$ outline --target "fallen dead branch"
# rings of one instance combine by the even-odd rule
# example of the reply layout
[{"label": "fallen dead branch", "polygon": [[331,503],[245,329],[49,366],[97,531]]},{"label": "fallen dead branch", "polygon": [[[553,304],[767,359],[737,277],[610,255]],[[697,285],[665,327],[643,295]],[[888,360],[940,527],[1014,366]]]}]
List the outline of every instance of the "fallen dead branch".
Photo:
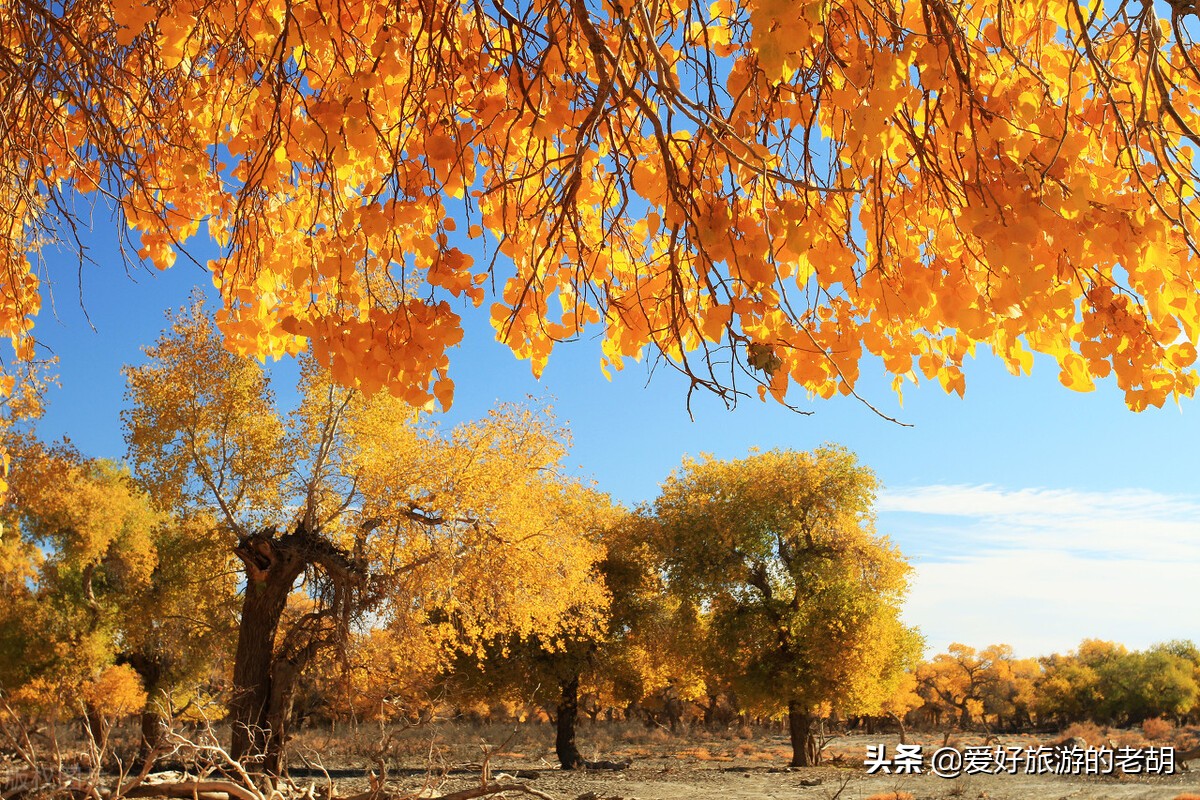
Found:
[{"label": "fallen dead branch", "polygon": [[[469,800],[509,792],[517,792],[533,796],[545,800],[557,800],[552,796],[522,783],[492,783],[486,785],[440,795],[434,800]],[[410,800],[412,795],[365,792],[334,800]]]},{"label": "fallen dead branch", "polygon": [[[46,793],[76,800],[138,800],[142,798],[177,798],[181,800],[312,800],[317,794],[316,785],[299,785],[286,778],[272,778],[252,772],[214,741],[198,741],[169,730],[135,775],[122,769],[109,785],[99,784],[99,774],[89,775],[69,774],[58,759],[53,767],[28,767],[0,783],[0,800],[22,800],[29,795]],[[480,785],[435,796],[439,800],[471,800],[505,794],[523,794],[543,800],[556,800],[552,796],[502,774],[494,781],[490,767],[491,750],[486,750]],[[425,792],[389,792],[384,789],[384,781],[372,773],[370,791],[340,797],[326,771],[323,795],[330,800],[412,800]],[[149,774],[155,759],[168,746],[172,754],[190,752],[207,765],[198,775],[183,773]],[[42,760],[33,748],[26,731],[9,728],[6,739],[19,745],[18,752],[27,765],[38,765]],[[588,768],[624,769],[628,762],[587,763]]]},{"label": "fallen dead branch", "polygon": [[122,796],[128,798],[162,797],[173,798],[198,798],[198,800],[264,800],[260,793],[252,792],[245,787],[231,781],[213,780],[185,780],[176,782],[143,784],[125,791]]}]

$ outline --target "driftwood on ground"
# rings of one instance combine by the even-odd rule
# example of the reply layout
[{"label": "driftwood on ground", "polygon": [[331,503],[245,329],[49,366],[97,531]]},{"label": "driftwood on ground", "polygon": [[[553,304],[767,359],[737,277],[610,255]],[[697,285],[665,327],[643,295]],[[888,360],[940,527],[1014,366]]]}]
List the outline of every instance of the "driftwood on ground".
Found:
[{"label": "driftwood on ground", "polygon": [[[507,792],[518,792],[545,800],[556,800],[552,796],[521,783],[492,783],[438,796],[432,800],[470,800]],[[395,794],[376,792],[366,792],[343,798],[339,798],[335,800],[408,800],[412,795],[404,794]]]}]

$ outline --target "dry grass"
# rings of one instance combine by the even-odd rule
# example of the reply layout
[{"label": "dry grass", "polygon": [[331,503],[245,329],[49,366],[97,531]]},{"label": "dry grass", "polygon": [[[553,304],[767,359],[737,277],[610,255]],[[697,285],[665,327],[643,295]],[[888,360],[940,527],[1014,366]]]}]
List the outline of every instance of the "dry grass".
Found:
[{"label": "dry grass", "polygon": [[1171,743],[1176,749],[1182,751],[1196,747],[1199,742],[1193,732],[1182,729],[1177,729],[1172,732]]},{"label": "dry grass", "polygon": [[1084,723],[1074,723],[1065,730],[1063,738],[1077,737],[1083,739],[1090,747],[1098,747],[1106,745],[1110,737],[1107,732],[1094,723],[1090,722]]},{"label": "dry grass", "polygon": [[622,758],[649,758],[655,756],[655,751],[649,748],[640,746],[633,746],[614,750],[613,754]]},{"label": "dry grass", "polygon": [[1141,728],[1146,739],[1150,741],[1156,741],[1170,738],[1173,734],[1176,726],[1171,721],[1165,720],[1159,717],[1155,717],[1143,721]]},{"label": "dry grass", "polygon": [[693,747],[683,749],[677,752],[677,757],[684,758],[691,758],[701,762],[722,761],[733,761],[732,757],[722,754],[715,754],[707,747]]}]

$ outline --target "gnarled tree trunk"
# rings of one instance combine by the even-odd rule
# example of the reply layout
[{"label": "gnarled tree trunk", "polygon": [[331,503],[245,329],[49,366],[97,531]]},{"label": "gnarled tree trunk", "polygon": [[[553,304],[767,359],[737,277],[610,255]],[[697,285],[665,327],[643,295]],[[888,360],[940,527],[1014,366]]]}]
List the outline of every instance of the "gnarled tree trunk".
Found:
[{"label": "gnarled tree trunk", "polygon": [[560,682],[561,694],[556,710],[556,752],[562,769],[571,770],[581,768],[585,763],[576,745],[576,725],[578,717],[578,692],[579,680],[578,676]]},{"label": "gnarled tree trunk", "polygon": [[[358,597],[355,587],[361,586],[362,568],[353,558],[301,522],[294,532],[278,537],[270,527],[242,540],[234,552],[244,562],[247,579],[234,666],[234,694],[230,704],[233,727],[230,755],[270,775],[280,775],[285,767],[284,754],[297,683],[302,672],[320,650],[345,635],[351,608]],[[292,627],[283,643],[277,642],[280,624],[290,591],[305,568],[314,566],[332,585],[333,601],[326,607],[306,615]],[[328,623],[335,629],[331,637]]]},{"label": "gnarled tree trunk", "polygon": [[817,766],[820,762],[820,747],[814,728],[817,718],[808,711],[807,707],[793,699],[788,705],[788,724],[790,739],[793,751],[791,766],[800,767]]},{"label": "gnarled tree trunk", "polygon": [[161,706],[163,699],[161,694],[163,677],[165,670],[164,658],[161,653],[138,650],[124,655],[124,660],[139,676],[148,697],[141,713],[141,725],[142,739],[139,747],[138,758],[143,761],[152,756],[160,745],[169,726],[169,722]]},{"label": "gnarled tree trunk", "polygon": [[[272,665],[270,701],[268,707],[267,722],[270,733],[264,758],[264,772],[273,775],[283,775],[286,770],[286,744],[291,735],[296,695],[301,675],[315,657],[323,643],[319,637],[311,636],[301,645],[285,640]],[[322,615],[309,615],[309,620],[320,620]],[[294,627],[287,638],[292,639],[298,631]],[[306,638],[302,632],[300,638]]]},{"label": "gnarled tree trunk", "polygon": [[271,765],[263,763],[272,737],[271,720],[279,715],[272,712],[272,676],[278,627],[290,592],[305,565],[305,560],[295,547],[286,544],[268,529],[247,537],[234,551],[245,564],[247,584],[243,601],[234,666],[233,693],[229,706],[233,725],[230,754],[235,758],[253,766],[260,762],[267,771],[278,764],[278,759]]}]

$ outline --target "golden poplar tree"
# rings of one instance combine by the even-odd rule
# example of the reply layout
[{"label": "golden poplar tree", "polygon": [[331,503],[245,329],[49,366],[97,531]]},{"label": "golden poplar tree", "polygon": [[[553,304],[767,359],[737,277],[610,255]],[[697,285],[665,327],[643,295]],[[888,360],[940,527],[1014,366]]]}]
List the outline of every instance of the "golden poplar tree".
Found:
[{"label": "golden poplar tree", "polygon": [[[214,664],[214,650],[223,646],[234,585],[224,554],[210,541],[194,535],[195,522],[164,512],[134,481],[128,471],[110,462],[85,458],[67,443],[48,447],[30,436],[8,442],[14,458],[11,487],[2,510],[6,553],[36,552],[40,557],[3,565],[12,603],[0,624],[5,647],[0,663],[0,682],[30,703],[56,703],[65,718],[83,713],[94,742],[102,752],[113,715],[142,713],[144,754],[155,746],[175,700],[185,705],[191,683]],[[13,584],[23,574],[22,586]]]},{"label": "golden poplar tree", "polygon": [[907,587],[908,566],[895,546],[874,531],[872,505],[877,479],[844,448],[826,446],[809,453],[774,450],[727,462],[714,459],[687,460],[665,483],[653,509],[660,527],[656,540],[672,591],[692,599],[708,616],[707,658],[735,690],[740,701],[770,715],[787,714],[793,751],[792,764],[800,767],[820,763],[817,723],[832,712],[876,715],[896,692],[904,668],[918,655],[920,638],[898,620],[899,606]]},{"label": "golden poplar tree", "polygon": [[172,317],[170,328],[148,352],[148,363],[128,369],[131,403],[126,415],[131,458],[138,474],[156,500],[215,518],[215,527],[203,534],[221,539],[241,562],[244,581],[230,701],[233,757],[257,760],[271,774],[284,770],[284,752],[298,680],[319,656],[343,649],[352,636],[377,628],[397,644],[438,658],[467,642],[480,642],[503,634],[521,637],[555,632],[567,607],[600,603],[590,572],[600,550],[574,528],[571,497],[577,486],[563,471],[568,436],[543,411],[507,406],[445,432],[399,398],[340,386],[311,358],[302,367],[299,405],[287,414],[277,408],[266,377],[256,361],[228,352],[199,299]]}]

